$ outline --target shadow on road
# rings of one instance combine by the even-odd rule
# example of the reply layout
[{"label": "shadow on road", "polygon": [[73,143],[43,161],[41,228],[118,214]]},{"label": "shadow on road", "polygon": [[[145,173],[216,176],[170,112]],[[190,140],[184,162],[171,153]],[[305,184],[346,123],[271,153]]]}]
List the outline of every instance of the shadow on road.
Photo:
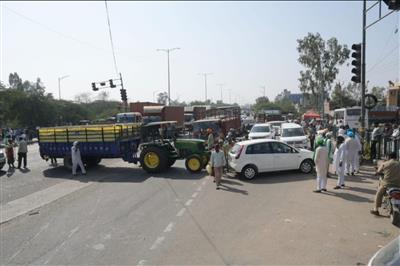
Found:
[{"label": "shadow on road", "polygon": [[365,202],[372,203],[374,202],[370,199],[365,197],[363,197],[345,192],[342,192],[338,193],[331,191],[327,191],[329,192],[323,192],[324,196],[325,195],[333,196],[341,198],[345,200],[357,202]]},{"label": "shadow on road", "polygon": [[56,178],[73,180],[77,180],[83,182],[129,182],[136,183],[145,181],[149,177],[159,178],[196,180],[204,177],[206,172],[202,172],[194,174],[189,173],[186,169],[173,167],[161,173],[151,174],[146,173],[143,169],[136,167],[107,167],[99,164],[97,167],[87,168],[87,175],[83,175],[77,170],[77,176],[73,176],[70,170],[61,166],[47,169],[43,171],[43,175],[48,178]]},{"label": "shadow on road", "polygon": [[244,195],[248,195],[249,194],[248,191],[240,189],[235,188],[230,186],[225,185],[224,183],[227,183],[222,181],[221,182],[220,186],[220,190],[222,190],[235,193],[239,193]]},{"label": "shadow on road", "polygon": [[7,174],[7,172],[2,170],[0,170],[0,177],[1,177]]},{"label": "shadow on road", "polygon": [[301,181],[313,179],[315,178],[313,175],[300,173],[299,171],[284,171],[280,172],[274,172],[264,173],[260,174],[257,176],[252,180],[240,179],[244,182],[247,182],[257,184],[266,184],[283,183]]},{"label": "shadow on road", "polygon": [[352,191],[364,193],[374,195],[376,194],[376,190],[364,188],[356,187],[350,187],[348,188]]}]

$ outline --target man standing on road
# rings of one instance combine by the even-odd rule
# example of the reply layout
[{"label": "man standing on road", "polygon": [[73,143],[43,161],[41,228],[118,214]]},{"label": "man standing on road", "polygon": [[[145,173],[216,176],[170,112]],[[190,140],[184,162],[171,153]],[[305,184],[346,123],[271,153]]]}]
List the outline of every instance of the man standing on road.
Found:
[{"label": "man standing on road", "polygon": [[330,132],[328,132],[325,134],[324,143],[328,150],[328,161],[327,176],[329,176],[329,166],[333,161],[333,151],[334,153],[331,137],[332,139],[332,133]]},{"label": "man standing on road", "polygon": [[24,137],[20,137],[18,145],[18,167],[16,168],[20,169],[21,167],[22,160],[23,160],[24,168],[27,168],[27,151],[28,153],[27,143]]},{"label": "man standing on road", "polygon": [[208,149],[211,151],[214,145],[214,141],[213,130],[210,128],[208,128],[207,131],[208,137],[207,141]]},{"label": "man standing on road", "polygon": [[371,141],[371,153],[372,159],[376,159],[376,147],[379,140],[382,134],[381,128],[380,128],[378,123],[375,123],[374,128],[372,132]]},{"label": "man standing on road", "polygon": [[335,151],[334,156],[334,165],[338,178],[337,185],[333,188],[335,189],[339,189],[345,187],[345,168],[346,150],[344,142],[344,137],[339,135],[337,138],[337,142]]},{"label": "man standing on road", "polygon": [[345,142],[346,152],[346,162],[347,160],[346,167],[347,175],[351,175],[350,174],[354,176],[354,173],[359,170],[355,168],[359,164],[356,164],[356,160],[358,160],[358,155],[361,150],[361,143],[359,142],[355,139],[355,135],[353,131],[348,131],[348,137]]},{"label": "man standing on road", "polygon": [[400,187],[400,162],[396,158],[396,153],[394,152],[389,154],[389,160],[383,163],[378,169],[376,173],[384,176],[380,181],[377,193],[376,192],[375,198],[374,209],[371,210],[370,213],[375,215],[379,215],[379,207],[381,207],[383,196],[385,193],[387,188],[396,187]]},{"label": "man standing on road", "polygon": [[210,163],[211,167],[213,167],[214,171],[214,175],[216,186],[216,188],[218,191],[221,180],[223,172],[223,169],[226,163],[225,159],[224,152],[220,151],[220,147],[219,144],[217,144],[215,145],[215,149],[212,153],[210,159]]},{"label": "man standing on road", "polygon": [[79,147],[79,142],[77,141],[75,141],[71,149],[72,168],[72,172],[75,177],[76,175],[77,166],[79,165],[80,168],[83,175],[86,175],[86,172],[82,162],[81,155]]},{"label": "man standing on road", "polygon": [[315,155],[314,160],[316,168],[317,176],[317,189],[312,192],[320,193],[322,191],[327,191],[326,187],[327,183],[327,179],[328,159],[328,149],[324,146],[324,142],[323,138],[318,138],[315,144],[316,144]]}]

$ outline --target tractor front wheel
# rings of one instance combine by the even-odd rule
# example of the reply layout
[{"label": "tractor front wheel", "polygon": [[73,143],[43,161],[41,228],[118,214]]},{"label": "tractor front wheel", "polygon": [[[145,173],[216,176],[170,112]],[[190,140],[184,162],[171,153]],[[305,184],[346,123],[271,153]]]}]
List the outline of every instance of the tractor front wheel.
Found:
[{"label": "tractor front wheel", "polygon": [[197,155],[191,155],[187,157],[185,163],[186,168],[189,172],[194,173],[200,172],[203,167],[203,161],[201,157]]},{"label": "tractor front wheel", "polygon": [[148,147],[143,149],[140,155],[140,161],[141,165],[146,172],[151,173],[157,173],[162,171],[166,169],[168,164],[168,160],[167,156],[163,150],[159,148],[155,147]]}]

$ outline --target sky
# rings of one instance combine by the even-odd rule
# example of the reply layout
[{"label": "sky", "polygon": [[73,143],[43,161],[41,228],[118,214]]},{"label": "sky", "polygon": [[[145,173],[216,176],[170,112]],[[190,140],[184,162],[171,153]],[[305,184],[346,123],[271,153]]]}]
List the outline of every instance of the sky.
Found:
[{"label": "sky", "polygon": [[[297,40],[303,38],[309,33],[320,33],[324,40],[335,36],[341,44],[350,45],[361,42],[362,16],[362,1],[312,1],[214,2],[151,2],[107,1],[118,70],[122,75],[129,101],[152,101],[155,94],[167,90],[167,54],[156,49],[179,47],[181,49],[170,53],[171,81],[171,98],[182,101],[205,100],[204,77],[198,73],[211,73],[207,79],[207,96],[214,101],[221,99],[221,86],[223,102],[252,103],[263,94],[262,86],[266,87],[266,96],[272,99],[286,88],[294,93],[299,92],[299,72],[304,68],[298,62]],[[104,1],[24,2],[1,1],[0,6],[0,80],[7,85],[9,73],[17,72],[22,79],[33,81],[40,77],[49,93],[58,98],[58,78],[67,75],[61,82],[61,98],[71,100],[80,93],[89,93],[94,100],[100,93],[91,91],[91,82],[119,78],[114,66]],[[395,12],[367,30],[367,78],[370,86],[387,86],[389,80],[400,81],[400,25],[399,12]],[[351,82],[351,65],[344,64],[341,68],[336,81]],[[111,99],[120,100],[120,94],[118,89],[106,89]],[[368,12],[368,24],[378,18],[377,8]],[[389,12],[383,4],[383,15]]]}]

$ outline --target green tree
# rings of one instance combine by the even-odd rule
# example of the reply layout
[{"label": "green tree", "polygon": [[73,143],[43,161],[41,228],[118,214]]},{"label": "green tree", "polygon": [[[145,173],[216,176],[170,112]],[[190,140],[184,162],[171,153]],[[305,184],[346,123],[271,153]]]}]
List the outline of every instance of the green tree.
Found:
[{"label": "green tree", "polygon": [[333,109],[335,109],[357,105],[357,101],[353,98],[348,88],[351,84],[346,85],[345,87],[343,83],[337,82],[334,87],[334,89],[332,93],[331,94],[331,104]]},{"label": "green tree", "polygon": [[304,66],[305,70],[301,70],[299,79],[301,91],[306,93],[311,92],[313,104],[318,106],[322,111],[322,101],[317,99],[329,92],[329,91],[339,71],[337,66],[344,64],[349,57],[350,50],[344,45],[339,44],[337,39],[333,37],[326,41],[322,39],[319,33],[314,34],[310,33],[302,39],[297,39],[298,45],[297,49],[299,53],[298,61]]},{"label": "green tree", "polygon": [[168,102],[168,93],[166,92],[162,92],[158,94],[157,97],[157,103],[164,104],[165,106]]}]

